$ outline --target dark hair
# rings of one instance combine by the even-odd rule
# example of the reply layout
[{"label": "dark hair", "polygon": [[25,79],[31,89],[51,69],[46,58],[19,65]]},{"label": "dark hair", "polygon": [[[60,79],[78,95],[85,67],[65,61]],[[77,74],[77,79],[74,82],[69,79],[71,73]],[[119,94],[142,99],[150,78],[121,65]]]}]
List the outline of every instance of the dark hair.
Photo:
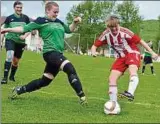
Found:
[{"label": "dark hair", "polygon": [[59,6],[56,2],[47,2],[45,5],[45,11],[48,10],[50,10],[52,6],[60,7]]},{"label": "dark hair", "polygon": [[18,1],[16,1],[15,3],[14,1],[13,7],[15,8],[16,5],[22,5],[22,2]]}]

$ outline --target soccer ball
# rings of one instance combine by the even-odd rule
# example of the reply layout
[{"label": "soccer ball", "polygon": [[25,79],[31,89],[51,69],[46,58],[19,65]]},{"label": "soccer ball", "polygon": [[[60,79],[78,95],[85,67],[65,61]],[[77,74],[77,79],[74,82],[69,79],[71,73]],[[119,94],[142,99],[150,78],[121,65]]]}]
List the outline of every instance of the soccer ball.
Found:
[{"label": "soccer ball", "polygon": [[118,102],[112,101],[107,101],[104,105],[104,113],[108,115],[115,115],[120,114],[121,109],[120,108],[120,104],[119,106]]}]

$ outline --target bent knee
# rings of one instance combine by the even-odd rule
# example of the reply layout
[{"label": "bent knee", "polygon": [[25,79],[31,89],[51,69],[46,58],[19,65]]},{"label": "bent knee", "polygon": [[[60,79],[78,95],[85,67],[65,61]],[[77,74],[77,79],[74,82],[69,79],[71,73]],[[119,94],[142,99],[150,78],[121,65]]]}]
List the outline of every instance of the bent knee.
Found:
[{"label": "bent knee", "polygon": [[19,59],[14,57],[12,63],[14,66],[18,66],[19,60]]},{"label": "bent knee", "polygon": [[54,76],[50,73],[44,73],[43,75],[48,78],[52,80],[53,78],[54,80]]},{"label": "bent knee", "polygon": [[14,51],[13,50],[9,50],[8,52],[7,50],[6,57],[6,61],[8,62],[12,62],[13,57],[14,55]]},{"label": "bent knee", "polygon": [[66,61],[63,61],[60,67],[61,70],[63,70],[66,64],[70,63],[70,61],[68,60],[64,60]]}]

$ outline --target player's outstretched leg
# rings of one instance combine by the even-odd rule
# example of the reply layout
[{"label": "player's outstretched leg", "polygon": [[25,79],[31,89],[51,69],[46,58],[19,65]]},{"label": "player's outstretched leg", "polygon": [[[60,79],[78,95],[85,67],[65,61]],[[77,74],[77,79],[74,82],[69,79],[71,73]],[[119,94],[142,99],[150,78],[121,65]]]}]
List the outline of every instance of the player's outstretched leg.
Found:
[{"label": "player's outstretched leg", "polygon": [[126,98],[130,101],[133,101],[134,99],[134,94],[139,82],[139,80],[138,75],[133,75],[130,77],[129,88],[128,86],[128,91],[124,91],[123,93],[119,93],[118,96],[120,98]]},{"label": "player's outstretched leg", "polygon": [[42,76],[42,78],[34,80],[33,80],[26,85],[20,86],[18,86],[14,88],[9,96],[9,99],[13,99],[17,97],[17,96],[27,92],[31,92],[39,89],[42,87],[43,87],[47,86],[51,83],[52,79],[50,79],[44,76]]},{"label": "player's outstretched leg", "polygon": [[[65,59],[64,64],[65,62],[66,61],[66,64],[62,67],[61,65],[61,69],[67,74],[68,78],[69,81],[72,87],[75,91],[77,95],[78,95],[80,99],[80,103],[83,105],[86,105],[87,103],[87,101],[84,93],[82,87],[80,80],[78,76],[74,67],[73,66],[68,60],[66,60]],[[63,66],[63,63],[62,64]]]}]

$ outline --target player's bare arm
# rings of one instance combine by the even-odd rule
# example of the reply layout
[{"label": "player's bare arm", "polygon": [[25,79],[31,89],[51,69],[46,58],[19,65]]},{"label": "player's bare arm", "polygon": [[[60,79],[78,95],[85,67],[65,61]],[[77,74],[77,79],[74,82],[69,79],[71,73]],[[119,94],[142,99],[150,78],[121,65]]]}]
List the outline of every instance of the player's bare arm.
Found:
[{"label": "player's bare arm", "polygon": [[159,58],[158,57],[158,56],[148,45],[145,41],[141,40],[140,43],[145,49],[151,53],[153,59]]},{"label": "player's bare arm", "polygon": [[23,27],[16,27],[14,28],[7,28],[1,29],[1,34],[3,34],[9,32],[19,33],[23,33]]},{"label": "player's bare arm", "polygon": [[74,31],[77,26],[81,21],[82,20],[81,17],[77,17],[75,18],[74,18],[73,22],[69,27],[71,32],[75,32]]}]

